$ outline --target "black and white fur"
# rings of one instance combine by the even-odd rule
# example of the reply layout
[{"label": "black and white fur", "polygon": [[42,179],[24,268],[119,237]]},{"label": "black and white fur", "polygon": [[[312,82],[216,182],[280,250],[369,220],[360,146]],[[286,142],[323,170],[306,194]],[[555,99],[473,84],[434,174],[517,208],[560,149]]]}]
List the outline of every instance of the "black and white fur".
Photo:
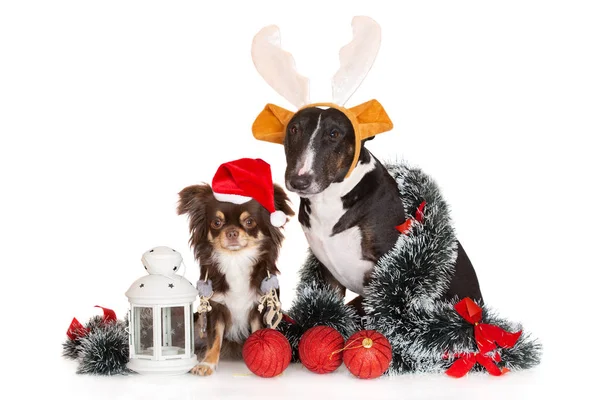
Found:
[{"label": "black and white fur", "polygon": [[[397,184],[382,163],[365,148],[363,142],[360,149],[355,149],[355,132],[349,119],[340,111],[333,108],[309,107],[298,112],[288,123],[284,144],[287,164],[285,176],[286,187],[299,195],[301,199],[299,218],[311,250],[322,265],[322,274],[327,277],[329,283],[345,292],[346,288],[362,296],[375,263],[394,246],[400,234],[395,228],[407,219]],[[447,296],[469,297],[482,302],[482,297],[474,269],[459,242],[455,276],[451,282]],[[358,163],[350,175],[346,176],[352,162],[355,150],[360,152]],[[360,311],[360,296],[355,304]]]}]

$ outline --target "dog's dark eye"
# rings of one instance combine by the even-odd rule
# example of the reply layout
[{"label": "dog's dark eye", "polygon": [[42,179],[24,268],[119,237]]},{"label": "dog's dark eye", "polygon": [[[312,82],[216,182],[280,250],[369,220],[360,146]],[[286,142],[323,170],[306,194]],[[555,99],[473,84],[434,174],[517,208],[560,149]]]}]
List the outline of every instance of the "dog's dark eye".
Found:
[{"label": "dog's dark eye", "polygon": [[246,228],[250,228],[250,229],[255,227],[256,225],[256,221],[251,216],[244,221]]},{"label": "dog's dark eye", "polygon": [[296,134],[298,133],[298,129],[297,125],[292,125],[290,128],[290,133],[295,135]]},{"label": "dog's dark eye", "polygon": [[340,132],[338,130],[334,129],[330,131],[329,136],[329,137],[333,139],[337,139],[340,135]]},{"label": "dog's dark eye", "polygon": [[223,222],[221,219],[217,218],[211,221],[211,227],[214,229],[219,229],[223,226]]}]

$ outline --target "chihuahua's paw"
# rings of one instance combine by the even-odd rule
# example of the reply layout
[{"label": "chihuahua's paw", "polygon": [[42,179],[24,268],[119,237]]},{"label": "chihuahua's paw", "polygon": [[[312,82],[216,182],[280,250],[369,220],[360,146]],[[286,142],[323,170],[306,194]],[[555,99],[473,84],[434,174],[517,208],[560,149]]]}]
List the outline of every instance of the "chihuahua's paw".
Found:
[{"label": "chihuahua's paw", "polygon": [[202,376],[208,376],[212,374],[215,370],[216,365],[214,364],[202,362],[192,368],[191,373],[195,375]]}]

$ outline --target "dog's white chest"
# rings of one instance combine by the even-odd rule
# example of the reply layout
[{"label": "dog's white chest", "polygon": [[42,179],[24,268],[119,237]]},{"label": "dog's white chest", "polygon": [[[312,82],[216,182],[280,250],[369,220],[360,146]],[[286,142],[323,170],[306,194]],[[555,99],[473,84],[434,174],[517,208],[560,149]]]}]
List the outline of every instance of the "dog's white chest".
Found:
[{"label": "dog's white chest", "polygon": [[329,196],[324,192],[325,196],[317,195],[311,199],[310,228],[303,227],[306,238],[313,253],[328,269],[341,284],[353,292],[362,295],[365,275],[373,267],[373,263],[362,259],[362,240],[361,233],[358,227],[354,227],[332,236],[332,229],[345,212],[340,197]]},{"label": "dog's white chest", "polygon": [[250,276],[258,255],[257,250],[244,250],[219,256],[219,269],[224,274],[230,290],[224,294],[216,294],[212,300],[223,304],[227,307],[231,314],[232,321],[231,328],[225,332],[225,338],[232,341],[240,343],[244,341],[250,334],[249,316],[250,311],[257,306],[259,296],[256,291],[251,289],[250,284]]}]

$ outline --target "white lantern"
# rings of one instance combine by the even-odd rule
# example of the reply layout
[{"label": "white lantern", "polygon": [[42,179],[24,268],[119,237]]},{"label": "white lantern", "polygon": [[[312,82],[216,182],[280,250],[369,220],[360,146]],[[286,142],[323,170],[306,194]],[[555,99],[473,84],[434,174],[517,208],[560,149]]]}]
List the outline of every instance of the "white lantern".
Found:
[{"label": "white lantern", "polygon": [[129,326],[129,338],[130,352],[128,368],[142,374],[166,374],[173,375],[186,373],[198,363],[194,351],[193,316],[193,303],[197,296],[197,290],[192,283],[177,273],[182,262],[182,255],[169,247],[160,246],[147,251],[142,255],[142,262],[148,274],[135,281],[126,293],[130,303]]}]

